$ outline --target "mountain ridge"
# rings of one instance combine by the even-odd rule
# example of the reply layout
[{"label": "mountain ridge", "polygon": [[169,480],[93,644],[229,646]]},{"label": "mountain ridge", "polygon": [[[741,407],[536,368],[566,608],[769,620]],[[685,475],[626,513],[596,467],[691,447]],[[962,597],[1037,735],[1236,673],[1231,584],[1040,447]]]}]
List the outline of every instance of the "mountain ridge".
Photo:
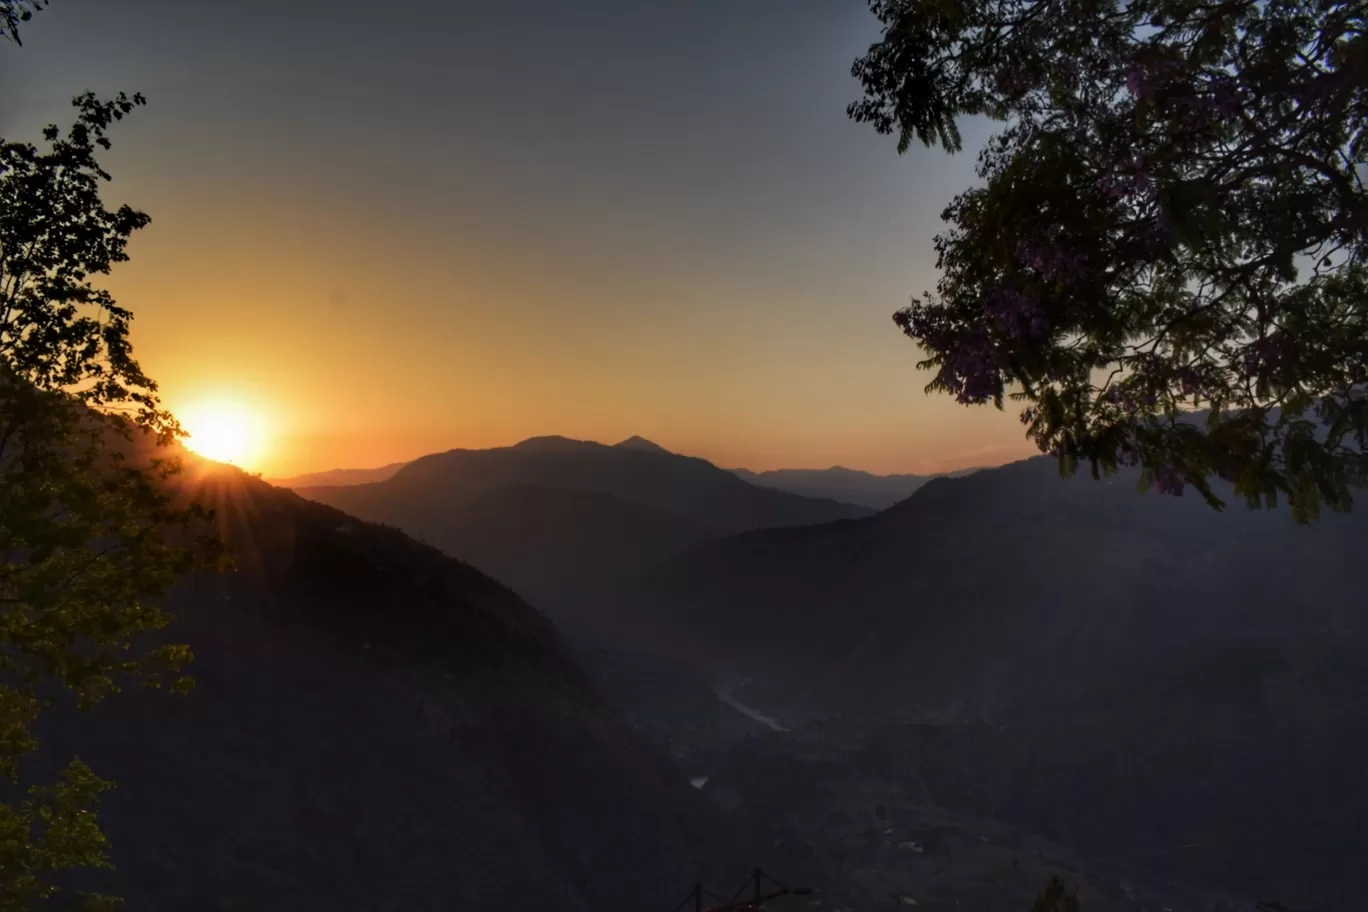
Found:
[{"label": "mountain ridge", "polygon": [[360,484],[384,480],[390,477],[407,464],[407,460],[373,468],[339,468],[297,475],[265,479],[272,485],[283,488]]},{"label": "mountain ridge", "polygon": [[[477,565],[494,568],[511,584],[540,595],[545,610],[568,608],[597,594],[610,576],[629,576],[675,549],[690,547],[701,540],[751,528],[805,524],[873,514],[866,508],[754,486],[703,459],[646,448],[546,437],[490,450],[453,450],[416,459],[385,481],[363,485],[301,488],[297,493],[365,519],[396,526],[452,554],[476,560]],[[536,583],[536,577],[559,560],[525,544],[535,539],[582,560],[561,560],[555,575],[565,586],[564,593]],[[499,497],[508,506],[503,516],[491,509]],[[484,535],[482,529],[503,530]]]},{"label": "mountain ridge", "polygon": [[471,910],[656,907],[701,876],[742,878],[763,845],[738,834],[688,786],[683,774],[641,745],[578,664],[557,628],[501,583],[392,529],[375,526],[228,468],[189,459],[177,493],[214,509],[216,527],[235,552],[237,573],[196,573],[171,592],[167,605],[178,618],[159,638],[191,644],[197,688],[187,697],[133,690],[86,714],[60,705],[42,720],[40,763],[55,771],[76,754],[119,785],[102,803],[101,820],[113,843],[114,871],[91,873],[85,885],[124,896],[132,907],[301,909],[458,907]]},{"label": "mountain ridge", "polygon": [[675,455],[669,450],[649,440],[638,435],[634,435],[613,445],[616,447],[630,449],[634,449],[670,455]]},{"label": "mountain ridge", "polygon": [[1368,549],[1368,515],[1325,515],[1315,527],[1297,527],[1286,509],[1251,513],[1217,486],[1233,507],[1219,514],[1198,498],[1136,493],[1138,473],[1061,480],[1054,459],[1039,456],[957,479],[938,478],[878,515],[806,527],[752,531],[704,543],[649,570],[618,593],[597,620],[606,637],[706,669],[717,679],[750,681],[742,701],[800,730],[830,717],[859,732],[869,762],[917,795],[929,787],[943,807],[1008,820],[1099,857],[1140,856],[1155,845],[1199,845],[1182,855],[1147,860],[1151,875],[1286,898],[1295,907],[1353,910],[1368,884],[1351,860],[1368,850],[1368,802],[1359,780],[1368,760],[1368,731],[1358,706],[1368,681],[1368,637],[1358,633],[1361,583],[1356,556]]},{"label": "mountain ridge", "polygon": [[942,477],[961,477],[980,471],[979,467],[927,475],[907,474],[881,475],[837,465],[822,469],[781,469],[758,472],[745,469],[730,470],[750,483],[807,496],[824,497],[879,510],[886,509],[904,500],[932,479]]}]

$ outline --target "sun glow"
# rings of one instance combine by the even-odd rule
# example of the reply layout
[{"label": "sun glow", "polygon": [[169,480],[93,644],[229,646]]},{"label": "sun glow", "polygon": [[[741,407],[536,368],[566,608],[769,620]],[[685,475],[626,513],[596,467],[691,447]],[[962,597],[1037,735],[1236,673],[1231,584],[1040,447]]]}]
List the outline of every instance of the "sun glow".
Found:
[{"label": "sun glow", "polygon": [[255,464],[262,457],[265,446],[264,424],[259,414],[238,402],[222,400],[195,403],[177,412],[177,417],[189,435],[184,442],[189,449],[209,459],[246,468]]}]

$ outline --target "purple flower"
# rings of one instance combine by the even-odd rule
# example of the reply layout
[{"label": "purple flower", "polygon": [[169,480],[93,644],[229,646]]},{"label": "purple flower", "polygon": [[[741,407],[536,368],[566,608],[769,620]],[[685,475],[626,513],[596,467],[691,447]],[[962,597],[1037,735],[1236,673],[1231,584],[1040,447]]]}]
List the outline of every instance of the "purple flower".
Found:
[{"label": "purple flower", "polygon": [[1119,174],[1107,173],[1098,178],[1098,187],[1104,193],[1114,199],[1122,199],[1131,195],[1134,191],[1133,183],[1126,182]]},{"label": "purple flower", "polygon": [[1014,95],[1026,88],[1026,81],[1019,68],[1011,67],[1003,67],[994,74],[994,78],[998,91],[1009,96]]},{"label": "purple flower", "polygon": [[1162,494],[1178,497],[1182,497],[1185,487],[1185,482],[1181,474],[1170,466],[1159,466],[1154,469],[1154,486],[1157,491]]},{"label": "purple flower", "polygon": [[1032,268],[1048,281],[1052,282],[1071,283],[1081,278],[1084,274],[1086,257],[1078,252],[1066,253],[1055,246],[1043,246],[1023,241],[1018,244],[1017,255],[1024,263]]},{"label": "purple flower", "polygon": [[1139,411],[1139,404],[1131,390],[1123,386],[1117,385],[1108,388],[1103,397],[1104,401],[1117,407],[1126,414],[1133,415]]},{"label": "purple flower", "polygon": [[1196,395],[1202,388],[1201,378],[1193,368],[1185,366],[1178,370],[1177,375],[1181,395],[1185,398]]},{"label": "purple flower", "polygon": [[1126,72],[1126,85],[1131,94],[1138,98],[1148,98],[1151,93],[1146,72],[1141,66],[1133,64]]},{"label": "purple flower", "polygon": [[967,335],[945,358],[942,365],[942,372],[948,386],[961,404],[975,404],[991,400],[1001,388],[1001,377],[996,362],[996,352],[986,332]]},{"label": "purple flower", "polygon": [[1070,383],[1076,379],[1077,372],[1072,366],[1067,363],[1054,363],[1047,369],[1046,376],[1049,381],[1055,383]]},{"label": "purple flower", "polygon": [[909,314],[900,314],[897,319],[905,332],[940,357],[941,363],[940,379],[961,404],[976,404],[990,400],[1000,391],[1002,383],[996,348],[986,328],[978,326],[971,330],[947,329],[943,324],[944,312],[926,307],[917,307]]},{"label": "purple flower", "polygon": [[1049,321],[1044,309],[1038,300],[1016,289],[1004,286],[994,290],[987,298],[985,309],[992,315],[1000,331],[1015,339],[1037,339],[1048,333]]},{"label": "purple flower", "polygon": [[1144,154],[1139,154],[1133,161],[1131,166],[1133,171],[1136,189],[1140,192],[1144,192],[1148,190],[1152,184],[1151,179],[1147,170],[1147,165]]},{"label": "purple flower", "polygon": [[1041,248],[1024,241],[1018,243],[1017,256],[1028,265],[1043,272],[1046,255]]},{"label": "purple flower", "polygon": [[1152,100],[1157,90],[1173,83],[1176,77],[1180,76],[1183,68],[1180,62],[1173,60],[1158,60],[1147,63],[1143,63],[1132,61],[1126,70],[1126,86],[1134,97],[1146,100]]},{"label": "purple flower", "polygon": [[1283,369],[1295,354],[1295,349],[1285,335],[1278,331],[1250,343],[1241,350],[1234,359],[1238,367],[1247,373],[1256,374]]},{"label": "purple flower", "polygon": [[1230,82],[1223,82],[1214,89],[1212,100],[1214,106],[1221,119],[1230,120],[1235,119],[1241,111],[1241,100],[1238,92]]},{"label": "purple flower", "polygon": [[1157,215],[1147,223],[1142,237],[1147,247],[1156,252],[1168,246],[1170,237],[1169,224],[1166,213],[1161,208]]}]

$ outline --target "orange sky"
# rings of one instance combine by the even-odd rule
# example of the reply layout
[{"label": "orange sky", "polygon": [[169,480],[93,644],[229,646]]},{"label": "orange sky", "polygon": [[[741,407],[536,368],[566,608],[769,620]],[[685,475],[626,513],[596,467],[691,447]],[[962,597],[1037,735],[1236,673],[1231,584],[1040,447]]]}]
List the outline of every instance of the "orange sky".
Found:
[{"label": "orange sky", "polygon": [[[152,104],[116,129],[109,203],[129,201],[154,217],[108,285],[135,314],[134,347],[173,408],[209,397],[233,398],[264,413],[271,441],[257,469],[269,476],[388,463],[447,448],[495,446],[546,433],[611,442],[636,434],[728,467],[846,466],[881,472],[926,472],[1007,461],[1034,453],[1014,415],[924,396],[917,351],[891,324],[891,312],[935,280],[931,242],[942,206],[972,180],[973,155],[916,150],[899,159],[891,143],[843,117],[856,89],[848,65],[872,36],[867,14],[856,5],[763,1],[650,11],[594,0],[562,23],[548,6],[546,37],[511,13],[407,10],[386,34],[354,31],[364,5],[259,4],[272,25],[243,30],[253,14],[236,4],[148,4],[129,0],[65,0],[34,20],[23,49],[3,54],[0,75],[14,101],[0,113],[0,132],[9,137],[65,117],[65,100],[82,89],[144,91]],[[499,55],[530,53],[543,72],[499,88]],[[604,68],[648,38],[659,43],[624,72]]]}]

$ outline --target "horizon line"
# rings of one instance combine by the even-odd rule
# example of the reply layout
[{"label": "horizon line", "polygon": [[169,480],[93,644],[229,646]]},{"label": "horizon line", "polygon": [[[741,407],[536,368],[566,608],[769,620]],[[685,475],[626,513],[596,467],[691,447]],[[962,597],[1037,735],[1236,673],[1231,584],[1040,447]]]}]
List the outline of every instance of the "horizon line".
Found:
[{"label": "horizon line", "polygon": [[[980,462],[973,461],[937,471],[899,471],[883,473],[836,463],[823,467],[817,466],[786,465],[770,469],[754,469],[743,466],[729,466],[714,462],[706,457],[679,452],[659,444],[644,435],[632,434],[615,443],[611,443],[559,434],[536,434],[508,444],[483,447],[468,447],[458,446],[424,452],[410,458],[393,460],[372,466],[339,466],[286,473],[257,473],[271,484],[310,476],[346,472],[370,472],[395,467],[401,468],[426,457],[461,451],[473,452],[510,449],[533,440],[558,439],[610,448],[616,447],[635,439],[652,444],[671,455],[702,459],[727,472],[747,472],[759,475],[778,472],[797,471],[817,472],[839,470],[859,473],[878,478],[905,476],[931,478],[963,472],[999,467],[1037,454],[1010,456],[1003,460],[991,459]],[[1003,447],[992,447],[987,449],[1003,449]]]}]

